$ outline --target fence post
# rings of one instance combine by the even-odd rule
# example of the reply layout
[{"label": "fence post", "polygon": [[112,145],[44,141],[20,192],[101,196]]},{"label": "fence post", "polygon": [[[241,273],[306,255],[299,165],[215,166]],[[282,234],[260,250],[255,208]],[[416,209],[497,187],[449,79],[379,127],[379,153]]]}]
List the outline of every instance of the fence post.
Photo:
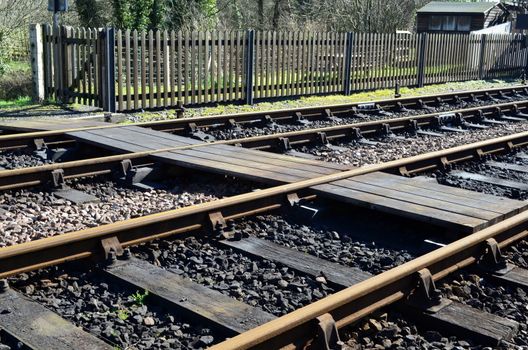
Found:
[{"label": "fence post", "polygon": [[528,75],[528,35],[524,34],[524,52],[526,60],[525,62],[523,78],[523,84],[526,83],[526,78]]},{"label": "fence post", "polygon": [[68,47],[69,29],[65,26],[61,26],[60,32],[60,36],[61,44],[59,49],[61,52],[61,87],[61,103],[70,103],[70,99],[68,79],[68,74],[70,67],[70,58],[68,54]]},{"label": "fence post", "polygon": [[246,76],[245,83],[245,94],[246,104],[251,105],[253,104],[254,84],[253,78],[254,66],[254,30],[247,30],[247,40],[246,59],[246,63],[245,72]]},{"label": "fence post", "polygon": [[52,29],[53,63],[53,70],[54,90],[55,98],[57,102],[61,102],[62,98],[62,66],[61,37],[61,27],[53,25]]},{"label": "fence post", "polygon": [[31,24],[29,29],[30,31],[30,48],[32,72],[33,95],[32,97],[34,102],[42,102],[45,98],[44,66],[43,49],[43,36],[42,25],[38,24]]},{"label": "fence post", "polygon": [[350,95],[351,93],[351,75],[352,57],[352,53],[353,33],[351,32],[347,32],[346,41],[345,63],[344,78],[344,94],[346,95]]},{"label": "fence post", "polygon": [[427,33],[423,33],[421,34],[422,36],[420,42],[420,49],[418,53],[418,66],[417,85],[418,87],[422,87],[424,86],[425,64],[426,50],[427,42],[427,38],[428,34]]},{"label": "fence post", "polygon": [[481,35],[480,51],[479,56],[479,78],[480,80],[484,78],[484,74],[485,56],[485,52],[486,46],[487,36],[488,35],[485,34]]},{"label": "fence post", "polygon": [[115,28],[106,27],[104,33],[103,48],[102,81],[103,110],[111,113],[116,112],[115,79],[115,58],[114,54],[115,50]]}]

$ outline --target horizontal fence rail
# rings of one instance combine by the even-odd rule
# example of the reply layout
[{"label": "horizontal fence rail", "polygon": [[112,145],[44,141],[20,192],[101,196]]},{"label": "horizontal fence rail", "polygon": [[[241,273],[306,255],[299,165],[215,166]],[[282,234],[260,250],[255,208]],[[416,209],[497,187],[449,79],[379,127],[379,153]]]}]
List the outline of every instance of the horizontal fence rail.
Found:
[{"label": "horizontal fence rail", "polygon": [[44,87],[45,98],[101,107],[110,111],[125,111],[198,105],[221,102],[243,102],[251,104],[255,100],[321,94],[349,93],[356,91],[440,83],[478,79],[519,78],[525,74],[528,55],[526,36],[519,34],[472,34],[338,33],[242,31],[183,32],[165,31],[146,31],[64,27],[53,28],[49,25],[40,25],[39,29],[42,51],[32,50],[33,62],[42,61],[44,83],[35,85]]}]

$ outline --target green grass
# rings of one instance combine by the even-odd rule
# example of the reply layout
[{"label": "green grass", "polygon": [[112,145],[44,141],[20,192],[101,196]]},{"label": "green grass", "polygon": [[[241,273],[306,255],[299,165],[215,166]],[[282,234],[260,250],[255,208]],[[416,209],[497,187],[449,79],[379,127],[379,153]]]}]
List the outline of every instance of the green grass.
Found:
[{"label": "green grass", "polygon": [[28,96],[24,97],[19,97],[18,99],[14,100],[0,100],[0,110],[4,109],[8,109],[26,107],[30,106],[35,105],[32,101],[32,99]]},{"label": "green grass", "polygon": [[31,66],[29,61],[8,61],[10,62],[6,62],[6,74],[7,74],[11,71],[31,71]]}]

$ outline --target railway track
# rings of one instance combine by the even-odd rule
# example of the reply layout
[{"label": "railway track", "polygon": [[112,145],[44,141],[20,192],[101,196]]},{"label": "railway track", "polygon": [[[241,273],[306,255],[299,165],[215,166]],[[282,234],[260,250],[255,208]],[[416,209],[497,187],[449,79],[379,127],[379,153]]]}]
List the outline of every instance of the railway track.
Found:
[{"label": "railway track", "polygon": [[[158,154],[171,151],[198,149],[205,146],[216,145],[237,145],[245,148],[291,154],[297,156],[316,159],[311,153],[317,154],[318,149],[340,153],[349,145],[353,145],[352,149],[362,145],[376,147],[379,140],[413,140],[418,137],[436,138],[448,134],[473,132],[478,133],[526,121],[528,102],[518,101],[449,111],[449,113],[433,113],[396,118],[384,119],[325,127],[320,127],[288,132],[209,142],[203,142],[167,147],[160,147],[148,150],[115,155],[110,154],[105,157],[94,156],[110,152],[106,150],[98,149],[82,156],[83,160],[69,161],[22,169],[0,172],[0,189],[10,189],[53,182],[56,187],[58,180],[120,172],[124,173],[127,167],[139,168],[152,165],[155,161],[151,157]],[[42,147],[52,149],[55,144],[52,140],[49,145],[46,137],[65,136],[70,131],[62,130],[9,135],[0,137],[0,142],[6,150],[22,141],[27,145],[30,139],[33,145],[38,144]],[[73,133],[100,129],[100,127],[69,130]],[[184,123],[180,120],[168,123]],[[88,146],[100,147],[100,143]],[[90,149],[85,145],[80,149]],[[143,127],[151,124],[138,124]]]},{"label": "railway track", "polygon": [[[93,258],[110,262],[89,273],[100,283],[108,283],[97,279],[102,274],[112,281],[119,280],[127,286],[123,291],[108,291],[112,295],[141,297],[146,289],[178,310],[195,310],[190,316],[206,320],[211,326],[199,334],[185,334],[189,341],[180,347],[205,347],[226,336],[235,336],[216,348],[275,348],[278,344],[287,345],[293,339],[300,342],[310,341],[299,336],[317,334],[316,317],[331,314],[339,329],[373,311],[408,295],[417,285],[416,273],[427,267],[435,281],[456,270],[476,261],[486,252],[485,246],[493,237],[501,249],[524,237],[526,214],[522,213],[470,235],[416,259],[409,255],[408,262],[345,289],[345,282],[332,275],[331,270],[324,270],[327,286],[321,287],[319,272],[297,265],[292,261],[283,261],[265,249],[260,254],[252,244],[244,246],[244,242],[252,242],[259,237],[243,237],[241,241],[211,241],[201,236],[229,236],[245,229],[232,225],[243,217],[272,212],[280,208],[286,209],[299,199],[306,206],[321,195],[309,187],[378,171],[397,172],[403,167],[424,171],[449,168],[446,159],[453,164],[486,158],[486,156],[510,152],[526,145],[526,133],[429,154],[347,171],[231,197],[188,207],[30,242],[0,249],[0,276],[4,278],[30,273],[29,283],[37,290],[48,284],[55,288],[58,283],[71,284],[79,278],[86,278],[86,272],[70,272],[70,266],[64,270],[52,266],[80,259]],[[288,307],[284,306],[266,314],[256,313],[255,319],[269,322],[245,333],[224,318],[217,314],[207,317],[203,305],[171,298],[167,290],[174,292],[172,283],[181,282],[177,277],[142,260],[154,262],[172,261],[171,265],[161,265],[169,268],[183,271],[184,276],[191,278],[201,274],[199,251],[208,250],[222,255],[233,254],[231,250],[245,252],[236,259],[248,259],[246,265],[258,264],[256,270],[269,271],[265,278],[297,286],[316,285],[309,300],[294,302],[298,307],[307,305],[287,315]],[[171,248],[163,246],[163,240],[158,243],[168,250],[177,252],[184,245],[183,252],[194,251],[190,258],[195,269],[175,263],[177,255],[162,256],[165,249],[134,248],[131,253],[122,250],[143,243],[175,236],[187,237],[195,232],[200,236],[198,243],[178,240]],[[276,266],[257,263],[263,258],[293,271],[295,276],[276,280]],[[229,317],[240,322],[239,313],[256,311],[243,309],[245,304],[234,305]],[[148,314],[141,316],[142,327],[151,322],[167,322]],[[99,335],[118,344],[120,338],[102,330]],[[194,284],[180,293],[206,293]],[[27,284],[16,278],[12,284],[19,290],[26,290]],[[133,300],[130,315],[117,314],[127,318],[143,306]],[[36,296],[53,309],[61,310],[50,302],[50,297]],[[12,296],[16,304],[20,292],[8,291]],[[30,271],[52,268],[34,276]],[[257,305],[266,305],[271,300],[253,301]],[[230,265],[220,265],[216,268],[217,274]],[[64,282],[64,275],[73,274],[72,280]],[[161,280],[169,281],[162,288],[156,285]],[[294,300],[301,299],[300,295],[289,296]],[[226,285],[228,291],[239,290]],[[223,304],[231,299],[220,299]],[[152,275],[160,277],[153,282]],[[492,336],[485,341],[497,340]],[[220,298],[215,292],[211,297]]]},{"label": "railway track", "polygon": [[[204,140],[214,140],[216,135],[224,139],[236,139],[229,130],[238,127],[246,127],[250,129],[245,136],[254,136],[255,126],[261,133],[296,131],[309,128],[321,127],[394,117],[426,114],[420,121],[424,127],[437,117],[455,109],[461,109],[462,116],[474,117],[479,115],[479,108],[458,108],[456,107],[487,107],[504,102],[520,102],[528,96],[527,86],[522,85],[512,87],[470,91],[374,101],[367,103],[358,103],[258,112],[232,114],[137,123],[133,125],[176,134],[193,137]],[[37,131],[44,125],[38,124],[25,126],[5,124],[1,128],[5,135],[0,136],[0,150],[41,147],[46,144],[50,147],[71,146],[76,141],[68,136],[69,132],[94,129],[119,127],[119,125],[100,125],[90,126],[90,122],[85,122],[86,126],[77,129],[65,128],[43,132]],[[505,104],[499,107],[507,114],[514,104]],[[273,128],[268,131],[270,125],[282,125],[286,128]],[[494,110],[486,108],[482,111],[492,115]],[[216,130],[215,135],[208,134],[204,130]],[[372,132],[369,128],[359,130],[368,134]],[[399,129],[401,125],[393,125]]]},{"label": "railway track", "polygon": [[[335,165],[323,165],[315,161],[255,152],[246,156],[271,159],[242,182],[226,179],[218,190],[215,174],[201,179],[207,186],[189,187],[178,177],[165,188],[178,188],[176,195],[163,191],[155,192],[155,199],[127,195],[116,185],[96,186],[78,178],[148,168],[164,159],[160,154],[245,143],[249,148],[272,149],[251,144],[256,138],[190,144],[26,168],[0,171],[1,190],[11,190],[56,182],[57,187],[66,184],[97,195],[110,192],[108,205],[81,207],[50,202],[64,212],[51,215],[87,217],[86,209],[113,211],[115,198],[137,208],[153,200],[152,209],[105,220],[75,230],[73,224],[67,233],[0,248],[0,278],[4,278],[0,295],[0,346],[36,348],[204,348],[231,349],[295,347],[334,348],[359,344],[374,347],[373,343],[357,336],[386,326],[372,318],[358,330],[352,326],[377,310],[402,310],[405,319],[426,318],[428,327],[442,326],[442,335],[457,335],[460,344],[524,344],[528,339],[523,331],[525,320],[490,312],[489,308],[473,305],[460,294],[457,300],[448,292],[465,281],[445,282],[441,295],[432,284],[477,264],[480,278],[525,290],[527,273],[518,252],[506,251],[509,264],[496,252],[521,242],[526,235],[526,204],[515,199],[525,199],[528,193],[525,175],[528,163],[523,152],[528,141],[528,131],[438,151],[353,169]],[[459,110],[450,115],[434,113],[342,126],[364,137],[418,132],[442,132],[440,126],[464,128],[517,122],[525,119],[523,101]],[[269,135],[271,142],[296,144],[295,135],[317,133],[319,140],[330,135],[332,128]],[[23,224],[30,226],[49,219],[22,197],[22,207],[33,219]],[[419,338],[420,330],[398,337],[384,336],[385,346]],[[6,202],[13,202],[21,192],[10,191],[4,196],[0,213],[6,218]],[[289,176],[277,176],[270,164],[292,167]],[[6,135],[3,140],[41,138],[47,132],[30,135]],[[212,161],[198,170],[223,174]],[[438,123],[439,117],[450,124],[464,119],[456,126]],[[180,208],[166,211],[164,205],[175,205]],[[262,180],[269,172],[271,183]]]}]

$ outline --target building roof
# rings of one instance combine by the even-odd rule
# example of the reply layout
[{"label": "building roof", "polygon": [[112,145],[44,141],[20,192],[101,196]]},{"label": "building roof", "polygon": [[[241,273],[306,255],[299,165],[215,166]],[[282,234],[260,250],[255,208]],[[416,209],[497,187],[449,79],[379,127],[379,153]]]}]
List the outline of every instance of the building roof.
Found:
[{"label": "building roof", "polygon": [[484,13],[496,6],[499,2],[447,2],[433,1],[418,10],[417,9],[417,13],[473,13],[475,14]]}]

